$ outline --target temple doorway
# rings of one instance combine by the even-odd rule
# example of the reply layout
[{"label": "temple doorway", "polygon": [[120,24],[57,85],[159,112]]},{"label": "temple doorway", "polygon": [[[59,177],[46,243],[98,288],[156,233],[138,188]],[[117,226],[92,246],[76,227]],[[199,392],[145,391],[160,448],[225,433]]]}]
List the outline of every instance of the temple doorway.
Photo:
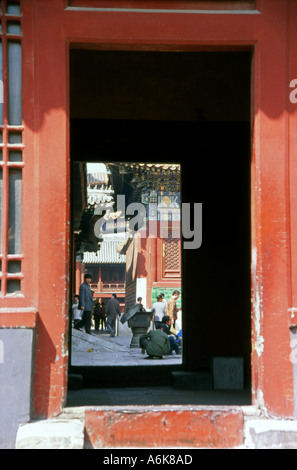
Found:
[{"label": "temple doorway", "polygon": [[[73,166],[73,253],[75,260],[73,264],[72,287],[73,297],[71,326],[72,336],[71,362],[73,366],[144,366],[148,364],[145,349],[141,354],[140,337],[162,329],[164,348],[160,351],[163,361],[151,361],[149,365],[181,365],[182,361],[181,224],[181,185],[179,164],[120,162],[97,163],[75,162]],[[93,301],[90,324],[84,323],[84,288],[92,292]],[[113,304],[118,306],[111,332],[110,327]]]},{"label": "temple doorway", "polygon": [[[80,200],[84,198],[79,174],[86,164],[103,163],[112,175],[118,194],[126,194],[123,188],[128,186],[127,173],[129,165],[134,165],[132,178],[140,178],[138,191],[141,202],[141,177],[137,173],[136,165],[151,166],[154,171],[161,165],[180,166],[180,203],[190,203],[192,225],[188,228],[193,231],[193,205],[201,202],[203,226],[202,244],[196,249],[184,249],[184,238],[181,232],[181,265],[169,265],[169,270],[180,269],[180,284],[172,282],[170,286],[181,291],[183,343],[182,358],[178,364],[152,367],[93,364],[71,365],[70,371],[82,373],[86,384],[92,386],[138,386],[152,384],[172,384],[172,373],[181,371],[205,374],[211,379],[207,383],[212,386],[213,358],[235,358],[241,360],[245,388],[250,386],[251,352],[251,266],[251,232],[250,221],[251,205],[250,84],[252,56],[250,52],[188,52],[72,50],[70,56],[70,107],[72,178],[72,196],[79,186]],[[151,293],[141,277],[137,285],[146,295],[147,308],[151,307]],[[161,262],[156,267],[166,282],[166,270]],[[132,293],[127,287],[127,271],[125,271],[125,302]],[[95,257],[84,265],[92,271],[96,262]],[[133,301],[137,301],[137,294],[133,290]],[[73,215],[73,231],[81,229],[74,226],[75,220]],[[146,279],[152,275],[151,264]],[[73,260],[77,256],[73,245]],[[73,264],[72,276],[76,276]],[[122,280],[119,272],[117,280]]]}]

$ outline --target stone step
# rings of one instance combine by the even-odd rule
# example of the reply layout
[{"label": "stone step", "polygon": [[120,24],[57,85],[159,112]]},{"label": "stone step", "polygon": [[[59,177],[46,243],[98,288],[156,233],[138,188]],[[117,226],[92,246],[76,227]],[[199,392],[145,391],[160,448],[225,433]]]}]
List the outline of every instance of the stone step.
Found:
[{"label": "stone step", "polygon": [[297,420],[284,420],[262,419],[247,420],[245,433],[246,435],[245,444],[247,449],[297,449]]},{"label": "stone step", "polygon": [[57,419],[41,420],[20,425],[17,433],[16,442],[16,449],[84,449],[84,430],[85,426],[84,419],[75,418],[63,419]]}]

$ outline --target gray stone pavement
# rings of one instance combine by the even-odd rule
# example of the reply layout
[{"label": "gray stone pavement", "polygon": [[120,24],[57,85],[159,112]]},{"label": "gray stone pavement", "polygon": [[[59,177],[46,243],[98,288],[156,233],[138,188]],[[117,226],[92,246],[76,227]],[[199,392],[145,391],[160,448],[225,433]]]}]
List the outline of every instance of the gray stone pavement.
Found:
[{"label": "gray stone pavement", "polygon": [[171,387],[125,387],[123,388],[91,388],[76,390],[71,390],[68,392],[67,407],[92,406],[175,406],[185,406],[189,407],[194,406],[245,406],[249,407],[251,403],[250,392],[248,389],[240,391],[225,391],[203,390],[182,390]]},{"label": "gray stone pavement", "polygon": [[130,345],[132,336],[128,334],[124,336],[116,336],[113,338],[105,332],[92,330],[92,335],[89,335],[84,332],[72,329],[72,342],[71,365],[76,366],[114,366],[138,366],[173,365],[182,364],[182,355],[176,355],[174,351],[173,356],[165,356],[161,359],[147,359],[147,354],[142,354],[140,348],[130,348]]},{"label": "gray stone pavement", "polygon": [[[94,406],[164,405],[232,405],[249,406],[251,402],[251,393],[249,387],[243,390],[233,391],[228,390],[220,391],[209,389],[183,389],[165,386],[142,386],[136,387],[108,388],[110,387],[73,389],[68,391],[67,407]],[[147,354],[143,355],[140,349],[130,348],[131,335],[117,336],[111,339],[108,334],[94,331],[92,336],[73,329],[72,342],[72,357],[71,364],[75,366],[110,365],[123,366],[144,366],[177,365],[182,364],[182,355],[163,356],[163,360],[146,360]]]}]

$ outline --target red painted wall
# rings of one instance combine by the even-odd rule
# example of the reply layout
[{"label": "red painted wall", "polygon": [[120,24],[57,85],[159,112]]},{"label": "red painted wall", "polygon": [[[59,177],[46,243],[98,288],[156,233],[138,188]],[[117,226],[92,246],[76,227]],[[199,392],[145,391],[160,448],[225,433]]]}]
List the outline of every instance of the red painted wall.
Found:
[{"label": "red painted wall", "polygon": [[[297,52],[296,27],[296,2],[280,0],[257,0],[257,11],[245,14],[183,13],[109,11],[80,11],[67,9],[67,2],[63,0],[33,0],[22,2],[23,19],[24,107],[24,123],[25,161],[24,178],[25,194],[35,195],[24,200],[24,299],[1,299],[4,325],[10,323],[10,309],[21,309],[25,314],[28,307],[37,311],[34,389],[34,417],[57,415],[63,407],[67,386],[68,353],[67,349],[69,270],[69,185],[70,181],[69,150],[69,99],[68,94],[69,72],[68,64],[69,47],[138,50],[220,50],[254,48],[252,96],[252,266],[253,307],[252,312],[253,347],[252,378],[253,402],[265,407],[270,414],[282,417],[293,417],[293,381],[289,330],[291,309],[296,307],[297,285],[296,281],[297,265],[297,220],[296,201],[297,147],[296,142],[297,106],[289,101],[289,84],[291,79],[297,78],[296,60]],[[32,222],[34,227],[33,231],[28,227]],[[33,322],[29,315],[28,325]]]},{"label": "red painted wall", "polygon": [[[162,230],[170,230],[170,222],[168,225],[158,221],[150,221],[146,230],[146,236],[143,234],[139,236],[137,266],[137,278],[146,278],[147,282],[147,306],[151,308],[152,298],[152,291],[153,287],[163,287],[181,288],[181,269],[173,274],[169,273],[164,273],[163,265],[164,261],[164,253],[163,244],[165,239]],[[181,267],[181,252],[179,248],[179,253],[180,265]]]},{"label": "red painted wall", "polygon": [[176,410],[156,409],[152,411],[134,408],[126,411],[108,409],[96,410],[90,408],[86,410],[86,446],[94,448],[106,448],[141,447],[146,448],[163,447],[175,448],[177,444],[182,447],[223,448],[232,448],[243,444],[243,414],[241,408],[207,407],[199,407],[192,409],[181,408]]}]

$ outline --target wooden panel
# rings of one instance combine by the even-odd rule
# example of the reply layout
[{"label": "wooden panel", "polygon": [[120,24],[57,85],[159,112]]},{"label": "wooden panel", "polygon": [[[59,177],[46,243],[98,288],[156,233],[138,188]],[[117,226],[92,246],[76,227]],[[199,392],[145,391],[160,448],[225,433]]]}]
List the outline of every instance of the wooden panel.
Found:
[{"label": "wooden panel", "polygon": [[141,1],[133,0],[68,0],[68,7],[77,8],[79,9],[84,8],[94,9],[99,8],[121,8],[128,9],[132,8],[139,9],[154,9],[159,10],[161,9],[194,10],[222,11],[227,10],[254,10],[256,7],[256,0],[187,0],[182,2],[171,0],[139,0]]}]

